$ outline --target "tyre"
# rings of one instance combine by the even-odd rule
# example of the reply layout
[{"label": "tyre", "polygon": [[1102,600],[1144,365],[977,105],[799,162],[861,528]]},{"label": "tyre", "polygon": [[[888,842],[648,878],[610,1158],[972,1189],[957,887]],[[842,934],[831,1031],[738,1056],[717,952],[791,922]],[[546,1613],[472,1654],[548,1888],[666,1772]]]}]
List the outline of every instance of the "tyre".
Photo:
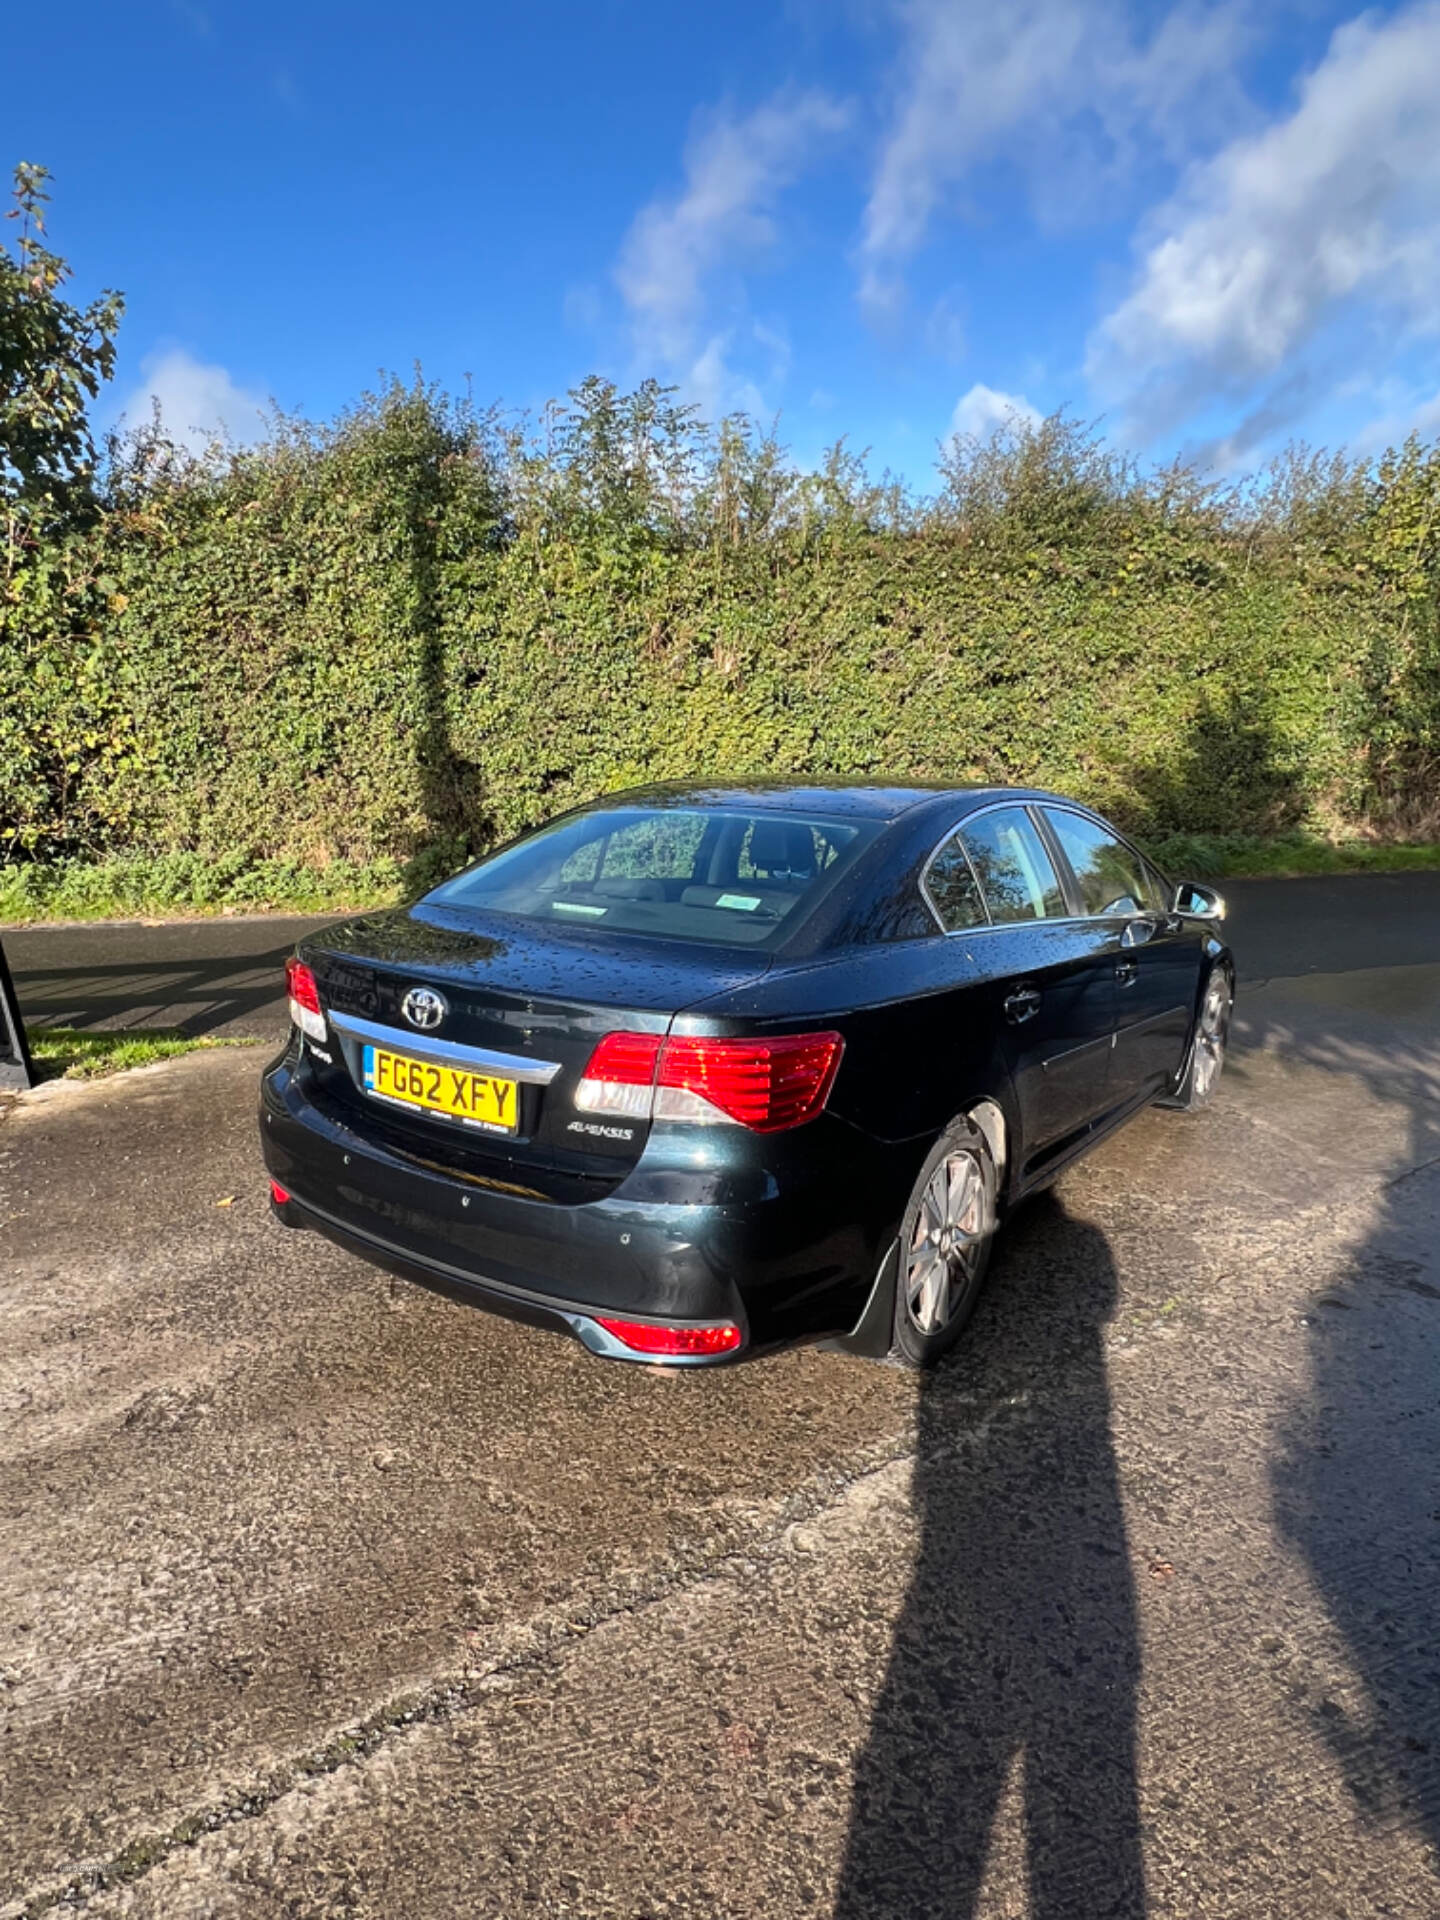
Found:
[{"label": "tyre", "polygon": [[1157,1103],[1165,1107],[1185,1111],[1196,1111],[1208,1105],[1214,1094],[1223,1069],[1233,1006],[1233,987],[1229,974],[1223,966],[1217,965],[1212,969],[1206,984],[1184,1073],[1175,1092]]},{"label": "tyre", "polygon": [[901,1224],[891,1357],[917,1369],[931,1366],[955,1344],[974,1310],[982,1286],[995,1230],[998,1180],[994,1159],[984,1134],[966,1117],[950,1125],[923,1165]]}]

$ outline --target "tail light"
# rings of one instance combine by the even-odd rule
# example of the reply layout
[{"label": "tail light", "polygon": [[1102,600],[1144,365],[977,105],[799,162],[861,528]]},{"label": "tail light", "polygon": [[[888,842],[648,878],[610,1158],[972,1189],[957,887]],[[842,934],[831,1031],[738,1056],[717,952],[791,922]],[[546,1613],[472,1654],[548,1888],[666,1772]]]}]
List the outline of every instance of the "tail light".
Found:
[{"label": "tail light", "polygon": [[646,1119],[652,1115],[656,1071],[662,1036],[616,1031],[605,1036],[597,1046],[576,1089],[575,1104],[583,1111]]},{"label": "tail light", "polygon": [[736,1350],[741,1344],[741,1329],[732,1322],[706,1326],[666,1325],[630,1321],[604,1316],[595,1316],[599,1325],[633,1352],[660,1357],[712,1357]]},{"label": "tail light", "polygon": [[291,956],[286,963],[286,976],[290,1013],[293,1022],[315,1041],[322,1043],[326,1040],[326,1026],[314,973],[309,966]]},{"label": "tail light", "polygon": [[269,1184],[271,1198],[275,1205],[282,1206],[289,1202],[291,1198],[290,1192],[271,1177]]},{"label": "tail light", "polygon": [[607,1035],[597,1047],[575,1094],[580,1110],[644,1119],[653,1118],[702,1123],[732,1121],[756,1132],[780,1131],[803,1124],[823,1110],[838,1070],[845,1042],[838,1032],[742,1039],[650,1035],[623,1032]]}]

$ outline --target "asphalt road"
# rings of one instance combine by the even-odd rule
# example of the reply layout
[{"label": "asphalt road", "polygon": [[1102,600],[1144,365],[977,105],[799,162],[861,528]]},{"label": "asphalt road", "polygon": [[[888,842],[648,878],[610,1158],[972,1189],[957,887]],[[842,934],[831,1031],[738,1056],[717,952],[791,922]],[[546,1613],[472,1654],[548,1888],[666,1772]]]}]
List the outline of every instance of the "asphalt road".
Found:
[{"label": "asphalt road", "polygon": [[[335,917],[260,916],[201,919],[148,925],[134,923],[0,929],[25,1015],[34,1024],[110,1027],[176,1026],[195,1033],[254,1034],[279,1040],[286,1030],[283,962],[301,935]],[[1242,979],[1252,983],[1273,976],[1339,972],[1432,961],[1440,956],[1440,873],[1226,882],[1227,934],[1235,947]]]},{"label": "asphalt road", "polygon": [[29,1024],[126,1028],[178,1027],[191,1032],[283,1038],[288,1022],[283,973],[285,960],[304,931],[326,924],[326,918],[258,915],[151,924],[127,923],[0,929],[23,1014]]},{"label": "asphalt road", "polygon": [[[812,1351],[706,1377],[602,1366],[572,1345],[414,1291],[267,1219],[253,1137],[254,1051],[200,1054],[109,1083],[41,1089],[0,1120],[0,1916],[64,1908],[136,1916],[774,1915],[910,1916],[1425,1916],[1440,1910],[1440,876],[1233,886],[1243,1030],[1217,1105],[1200,1117],[1148,1113],[1009,1224],[966,1346],[934,1379]],[[269,1026],[274,960],[294,934],[271,922],[6,936],[31,1014],[118,1019],[128,980],[194,1023]]]}]

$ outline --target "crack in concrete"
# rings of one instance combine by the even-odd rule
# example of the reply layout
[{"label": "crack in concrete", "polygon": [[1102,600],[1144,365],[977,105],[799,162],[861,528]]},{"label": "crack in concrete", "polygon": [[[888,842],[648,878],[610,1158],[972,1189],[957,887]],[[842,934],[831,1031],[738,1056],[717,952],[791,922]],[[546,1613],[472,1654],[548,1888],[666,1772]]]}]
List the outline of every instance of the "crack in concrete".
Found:
[{"label": "crack in concrete", "polygon": [[[1,1920],[36,1920],[62,1906],[78,1908],[103,1891],[139,1881],[174,1854],[222,1828],[262,1817],[308,1780],[365,1761],[415,1730],[477,1712],[499,1681],[555,1669],[564,1653],[613,1621],[645,1614],[670,1599],[747,1572],[747,1562],[777,1558],[791,1527],[835,1510],[855,1488],[898,1463],[916,1459],[913,1426],[896,1444],[866,1452],[849,1466],[827,1469],[785,1498],[758,1531],[738,1542],[733,1535],[697,1552],[682,1541],[672,1551],[671,1565],[655,1569],[637,1591],[590,1607],[559,1606],[530,1617],[531,1646],[431,1680],[418,1690],[398,1695],[331,1739],[279,1763],[250,1788],[237,1787],[183,1816],[163,1833],[138,1833],[105,1860],[16,1896],[0,1909]],[[952,1395],[956,1407],[968,1406],[972,1418],[935,1459],[959,1455],[983,1444],[995,1420],[1007,1412],[1024,1412],[1030,1394],[1007,1389],[980,1396],[959,1388]],[[1153,1335],[1163,1322],[1156,1316],[1130,1330],[1127,1346]],[[1334,1209],[1321,1205],[1304,1212],[1325,1219],[1333,1237],[1341,1237]],[[1361,1211],[1388,1182],[1381,1182],[1339,1213]],[[1065,1393],[1064,1381],[1050,1381],[1045,1391]]]},{"label": "crack in concrete", "polygon": [[1383,1189],[1391,1189],[1432,1168],[1440,1167],[1440,1154],[1411,1167],[1383,1183]]},{"label": "crack in concrete", "polygon": [[[349,1766],[362,1766],[377,1752],[417,1730],[479,1711],[498,1682],[557,1668],[563,1655],[612,1622],[645,1614],[669,1600],[751,1571],[751,1562],[776,1560],[786,1549],[786,1536],[798,1525],[837,1511],[850,1495],[897,1464],[915,1460],[914,1431],[900,1444],[870,1454],[849,1469],[832,1469],[782,1502],[767,1524],[742,1544],[728,1544],[684,1569],[663,1571],[636,1595],[585,1611],[562,1607],[534,1619],[535,1646],[458,1674],[436,1677],[420,1691],[395,1698],[331,1740],[277,1766],[253,1788],[233,1791],[184,1816],[165,1832],[137,1834],[109,1858],[63,1880],[19,1896],[19,1904],[0,1909],[0,1920],[10,1914],[35,1920],[61,1906],[82,1907],[97,1893],[139,1881],[177,1852],[222,1828],[261,1818],[308,1780]],[[1027,1407],[1030,1395],[1008,1391],[982,1397],[961,1391],[953,1395],[956,1406],[969,1404],[974,1417],[952,1443],[934,1454],[937,1461],[971,1452],[985,1443],[996,1420]]]},{"label": "crack in concrete", "polygon": [[[78,1907],[100,1892],[140,1880],[175,1853],[223,1827],[261,1817],[307,1780],[349,1765],[361,1765],[383,1747],[421,1727],[455,1719],[480,1708],[497,1681],[553,1668],[563,1654],[612,1621],[645,1613],[669,1599],[746,1571],[746,1562],[776,1557],[790,1528],[834,1509],[858,1486],[897,1463],[914,1458],[913,1430],[903,1444],[870,1454],[852,1468],[827,1471],[814,1483],[791,1494],[757,1533],[740,1545],[730,1541],[687,1566],[661,1570],[636,1594],[589,1610],[562,1607],[532,1618],[535,1645],[477,1668],[435,1677],[419,1691],[396,1697],[329,1741],[279,1764],[250,1789],[237,1788],[183,1817],[165,1832],[137,1834],[107,1859],[62,1880],[18,1895],[0,1913],[35,1920],[61,1906]],[[1000,1394],[986,1417],[962,1439],[972,1445],[1014,1396]]]}]

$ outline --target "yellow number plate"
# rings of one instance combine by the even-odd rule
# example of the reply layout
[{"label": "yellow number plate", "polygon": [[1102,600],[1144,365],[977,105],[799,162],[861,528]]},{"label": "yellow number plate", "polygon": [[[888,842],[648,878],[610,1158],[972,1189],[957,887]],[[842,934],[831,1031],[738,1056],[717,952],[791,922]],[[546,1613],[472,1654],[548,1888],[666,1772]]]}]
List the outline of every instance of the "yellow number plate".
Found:
[{"label": "yellow number plate", "polygon": [[518,1087],[515,1081],[474,1073],[466,1069],[436,1065],[368,1045],[362,1054],[365,1089],[376,1096],[455,1119],[492,1132],[514,1133],[518,1124]]}]

